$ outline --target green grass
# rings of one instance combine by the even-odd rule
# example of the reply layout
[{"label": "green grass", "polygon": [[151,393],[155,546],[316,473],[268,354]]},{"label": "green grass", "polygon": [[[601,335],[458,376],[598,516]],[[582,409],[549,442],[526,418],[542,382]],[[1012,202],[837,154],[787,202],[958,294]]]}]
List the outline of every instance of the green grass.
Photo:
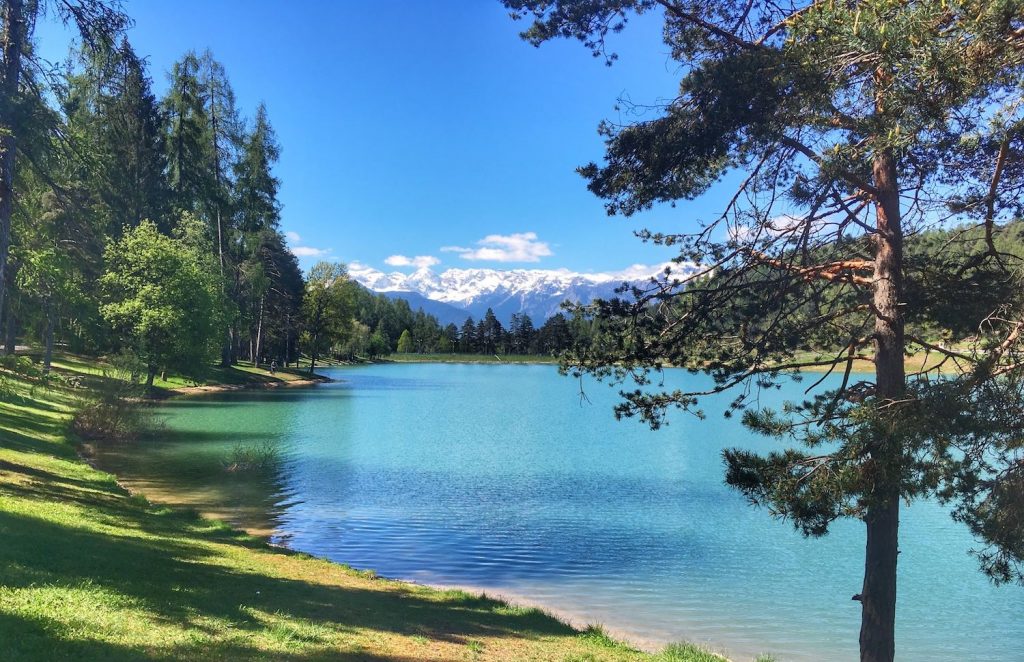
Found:
[{"label": "green grass", "polygon": [[[615,641],[597,627],[581,632],[539,610],[520,607],[461,591],[443,591],[384,579],[303,554],[287,552],[191,512],[171,509],[125,493],[113,477],[80,461],[65,431],[81,390],[62,386],[45,389],[19,376],[6,375],[8,386],[0,403],[0,655],[2,660],[343,660],[610,660],[721,661],[698,649],[673,647],[661,655],[648,655]],[[93,375],[103,371],[80,356],[60,359],[60,368]]]},{"label": "green grass", "polygon": [[558,359],[550,356],[536,355],[494,355],[472,354],[430,354],[403,354],[395,353],[386,357],[385,361],[403,363],[490,363],[499,364],[503,363],[516,364],[522,363],[557,364]]},{"label": "green grass", "polygon": [[[258,368],[247,362],[241,361],[231,367],[211,366],[205,378],[198,381],[168,373],[164,379],[159,374],[153,384],[158,390],[169,391],[196,386],[244,386],[305,380],[310,377],[307,370],[291,368],[278,370],[272,375],[264,365]],[[98,378],[104,374],[104,367],[94,359],[77,355],[65,353],[55,357],[52,363],[55,370]]]}]

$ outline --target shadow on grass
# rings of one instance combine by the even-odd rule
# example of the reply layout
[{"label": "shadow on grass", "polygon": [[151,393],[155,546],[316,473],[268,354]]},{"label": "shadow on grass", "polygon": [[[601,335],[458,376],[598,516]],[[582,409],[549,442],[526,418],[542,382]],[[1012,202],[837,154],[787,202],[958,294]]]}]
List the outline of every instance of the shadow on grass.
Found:
[{"label": "shadow on grass", "polygon": [[[48,441],[27,433],[16,427],[21,425],[22,421],[31,418],[27,416],[11,415],[8,411],[0,414],[0,424],[6,427],[10,425],[16,429],[0,429],[0,447],[18,451],[35,453],[67,458],[74,456],[74,450],[68,445],[63,445]],[[43,434],[59,434],[60,427],[55,425],[50,429],[43,428]]]},{"label": "shadow on grass", "polygon": [[[232,624],[234,632],[266,632],[271,625],[257,617],[259,613],[305,621],[335,631],[362,629],[426,637],[463,644],[474,637],[534,637],[575,634],[571,628],[536,611],[502,609],[502,603],[457,592],[441,600],[409,587],[366,588],[319,583],[254,573],[228,567],[219,562],[220,551],[204,542],[240,542],[235,534],[204,520],[191,520],[180,513],[155,514],[132,508],[129,499],[121,509],[103,497],[97,504],[124,522],[126,535],[101,532],[9,512],[0,512],[0,585],[10,588],[53,586],[72,587],[87,583],[133,599],[156,619],[190,629],[210,619]],[[9,614],[0,618],[0,641],[15,646],[7,658],[32,657],[32,638],[44,638],[56,658],[101,659],[186,659],[193,657],[222,659],[249,658],[258,652],[233,642],[205,643],[202,650],[183,649],[155,655],[150,651],[112,647],[85,639],[81,627],[61,634],[61,623],[31,622]],[[354,653],[349,657],[333,648],[329,656],[314,652],[293,657],[273,655],[273,659],[403,659]],[[28,491],[18,495],[38,499],[42,491]],[[61,492],[52,495],[63,500],[69,496]],[[146,532],[141,536],[130,530],[136,527]],[[265,547],[249,539],[249,547]]]},{"label": "shadow on grass", "polygon": [[225,660],[279,660],[283,662],[317,662],[321,661],[356,662],[411,662],[417,658],[400,656],[382,656],[359,650],[348,652],[335,649],[293,654],[277,652],[269,656],[266,651],[236,643],[201,643],[175,646],[157,650],[149,646],[128,646],[95,639],[80,638],[62,623],[44,618],[28,618],[0,612],[0,633],[17,633],[15,639],[0,639],[0,655],[5,660],[70,660],[116,662],[147,660],[167,661],[206,658]]}]

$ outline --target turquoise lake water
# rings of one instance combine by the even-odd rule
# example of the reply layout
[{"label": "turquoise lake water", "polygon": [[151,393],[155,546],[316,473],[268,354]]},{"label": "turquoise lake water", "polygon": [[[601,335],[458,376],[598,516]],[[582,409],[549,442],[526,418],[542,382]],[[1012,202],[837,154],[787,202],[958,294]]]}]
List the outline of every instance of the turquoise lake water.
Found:
[{"label": "turquoise lake water", "polygon": [[[724,486],[720,449],[733,445],[768,450],[777,442],[752,436],[708,401],[706,421],[676,414],[669,426],[655,433],[636,421],[614,421],[615,390],[589,382],[581,399],[579,381],[559,376],[552,366],[407,364],[325,370],[339,382],[314,388],[224,394],[175,402],[164,408],[169,428],[163,439],[109,455],[108,465],[149,487],[200,495],[239,524],[270,531],[275,542],[392,577],[434,584],[474,587],[551,607],[583,623],[600,623],[637,641],[657,644],[682,639],[706,643],[739,661],[767,651],[780,660],[856,660],[860,605],[850,597],[860,591],[865,533],[860,522],[839,522],[827,538],[808,540]],[[977,570],[969,534],[936,504],[916,503],[902,511],[896,659],[911,661],[956,660],[1024,660],[1024,587],[993,587]],[[222,461],[234,445],[265,442],[280,448],[283,460],[274,474],[261,478],[226,477]],[[764,405],[801,397],[802,387],[764,394]],[[681,384],[706,378],[672,370],[667,380]]]}]

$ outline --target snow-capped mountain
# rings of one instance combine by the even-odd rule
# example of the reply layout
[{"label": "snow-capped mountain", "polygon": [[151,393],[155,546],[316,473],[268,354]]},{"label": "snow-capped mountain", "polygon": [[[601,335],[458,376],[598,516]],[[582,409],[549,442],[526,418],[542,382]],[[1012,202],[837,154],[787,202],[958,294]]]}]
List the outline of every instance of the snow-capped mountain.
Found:
[{"label": "snow-capped mountain", "polygon": [[669,263],[654,265],[635,265],[623,271],[595,273],[581,273],[568,270],[521,269],[505,270],[472,268],[448,269],[438,273],[424,267],[408,274],[396,271],[388,273],[354,262],[349,269],[351,277],[369,289],[396,298],[406,299],[415,310],[424,299],[437,303],[430,312],[444,322],[460,322],[470,315],[478,320],[489,307],[503,323],[507,323],[512,314],[521,312],[529,315],[535,324],[540,324],[559,311],[562,301],[587,303],[596,298],[609,298],[615,296],[614,290],[624,282],[642,283],[663,272],[670,265],[673,277],[684,278],[694,271],[694,266]]}]

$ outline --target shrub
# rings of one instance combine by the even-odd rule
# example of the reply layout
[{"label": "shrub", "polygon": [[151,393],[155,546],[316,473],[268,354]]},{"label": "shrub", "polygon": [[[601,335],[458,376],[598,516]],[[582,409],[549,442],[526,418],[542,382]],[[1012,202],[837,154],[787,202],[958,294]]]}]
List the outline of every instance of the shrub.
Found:
[{"label": "shrub", "polygon": [[108,358],[109,367],[104,370],[103,379],[98,381],[83,405],[74,416],[71,429],[81,438],[89,440],[126,441],[135,439],[144,431],[153,428],[152,419],[141,398],[144,388],[140,383],[141,371],[137,359],[128,353]]}]

